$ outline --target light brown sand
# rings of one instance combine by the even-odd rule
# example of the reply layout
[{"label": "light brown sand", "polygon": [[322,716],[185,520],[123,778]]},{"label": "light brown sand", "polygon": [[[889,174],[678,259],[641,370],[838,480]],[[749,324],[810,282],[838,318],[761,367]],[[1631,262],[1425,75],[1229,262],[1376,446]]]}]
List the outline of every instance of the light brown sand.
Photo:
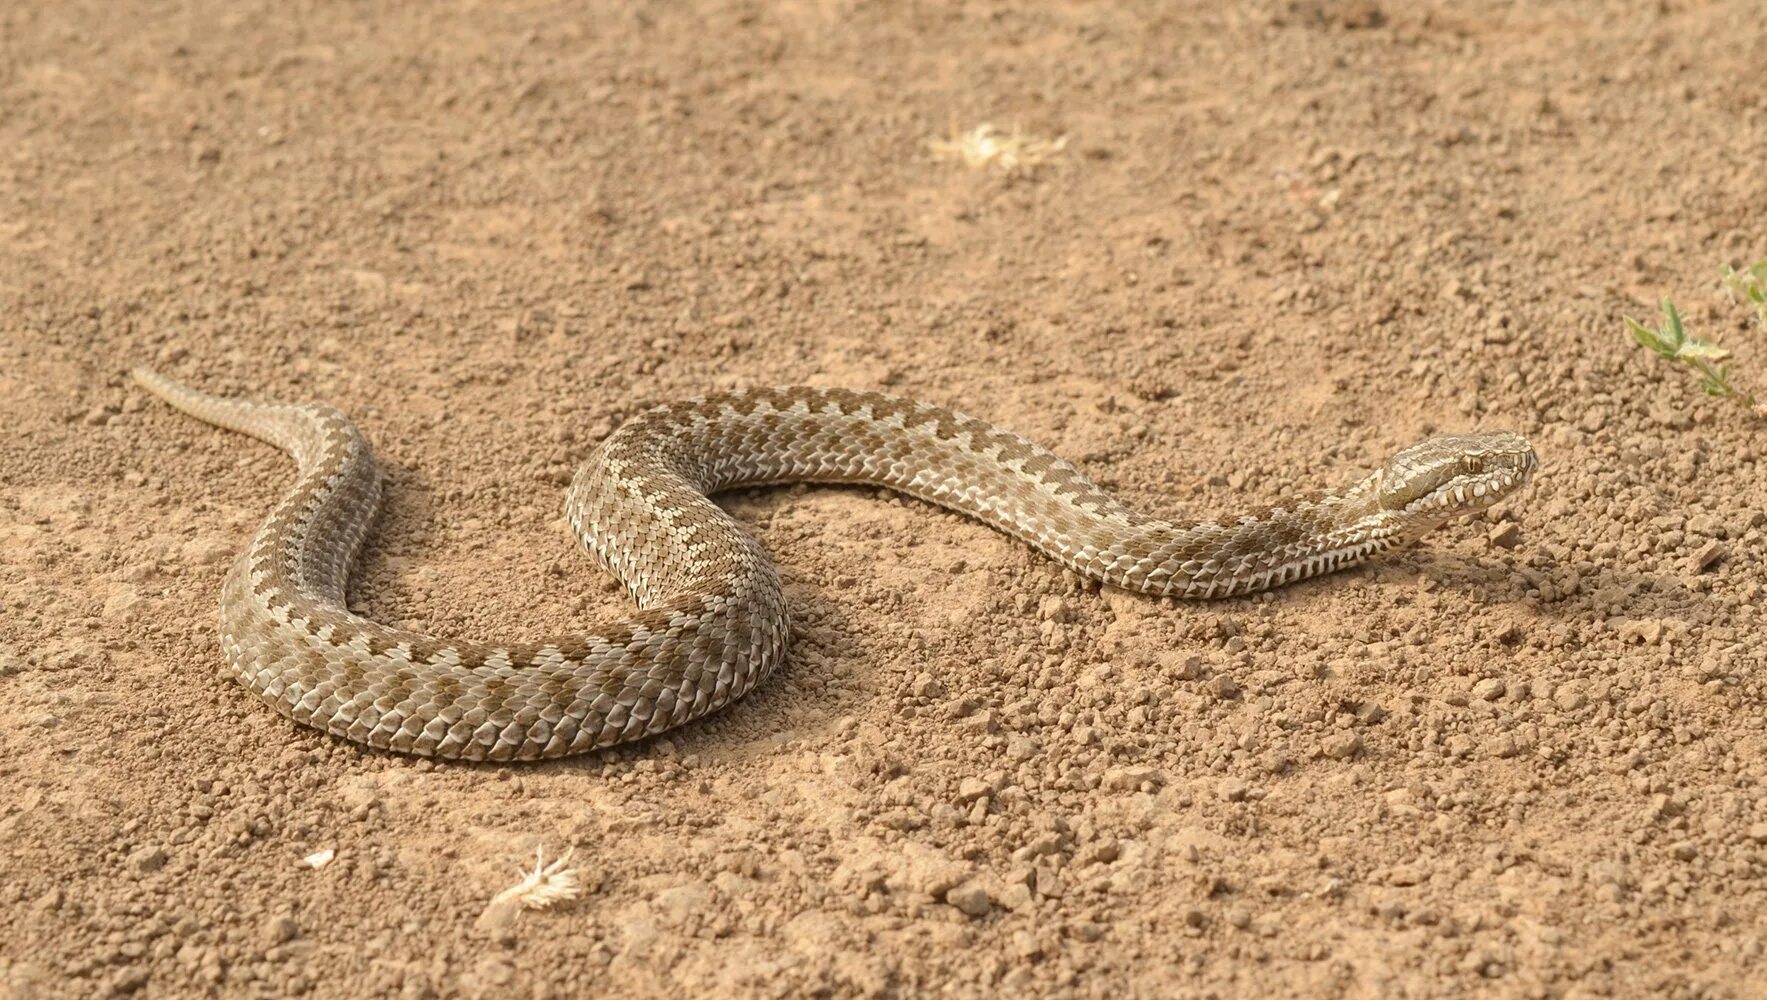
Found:
[{"label": "light brown sand", "polygon": [[[1764,256],[1767,24],[1752,1],[1643,3],[979,3],[114,3],[0,5],[0,995],[645,996],[1761,996],[1766,903],[1762,427],[1627,342],[1619,318],[1673,292],[1705,328],[1741,327],[1713,281],[1719,263]],[[438,766],[367,751],[290,725],[220,675],[213,609],[224,567],[289,477],[282,455],[174,414],[124,381],[143,360],[221,392],[333,402],[355,416],[391,471],[389,502],[355,588],[364,614],[481,639],[562,629],[622,604],[571,547],[558,513],[569,469],[645,402],[764,381],[884,388],[958,405],[1045,441],[1148,510],[1202,515],[1344,480],[1431,429],[1514,428],[1533,436],[1545,466],[1522,500],[1384,563],[1252,600],[1179,606],[1083,587],[1021,546],[961,518],[861,490],[780,490],[729,498],[781,563],[798,630],[790,667],[730,711],[651,743],[542,767]],[[574,850],[587,895],[490,933],[473,921],[539,845]],[[932,157],[926,141],[985,120],[1070,143],[1035,175],[1003,176]],[[1741,374],[1767,375],[1762,338],[1736,333]]]}]

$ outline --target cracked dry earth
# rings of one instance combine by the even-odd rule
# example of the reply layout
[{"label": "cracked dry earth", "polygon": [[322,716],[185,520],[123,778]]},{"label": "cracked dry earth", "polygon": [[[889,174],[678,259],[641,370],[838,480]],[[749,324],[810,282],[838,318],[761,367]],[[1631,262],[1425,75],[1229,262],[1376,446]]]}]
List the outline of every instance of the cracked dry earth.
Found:
[{"label": "cracked dry earth", "polygon": [[[1757,80],[1767,29],[1752,2],[855,4],[851,3],[157,3],[127,0],[0,7],[0,996],[1294,996],[1761,997],[1767,816],[1761,565],[1767,549],[1761,425],[1634,348],[1619,323],[1673,294],[1701,329],[1732,329],[1739,376],[1767,373],[1767,352],[1714,282],[1718,265],[1765,257],[1767,107]],[[1344,481],[1431,429],[1514,428],[1532,437],[1544,464],[1526,495],[1375,565],[1247,600],[1175,605],[1084,587],[1025,548],[961,518],[861,489],[749,491],[726,501],[778,559],[797,630],[788,665],[741,704],[659,740],[544,766],[447,766],[368,751],[289,725],[221,675],[213,614],[223,571],[291,474],[272,449],[174,415],[124,379],[142,361],[219,392],[333,402],[356,418],[390,470],[389,499],[356,579],[354,606],[374,618],[482,640],[563,630],[623,603],[570,547],[559,508],[572,465],[643,404],[715,388],[790,381],[887,390],[957,405],[1046,442],[1143,509],[1195,517]],[[976,170],[929,155],[927,140],[986,120],[1070,141],[1034,173]],[[493,927],[476,919],[539,847],[574,850],[583,896]]]}]

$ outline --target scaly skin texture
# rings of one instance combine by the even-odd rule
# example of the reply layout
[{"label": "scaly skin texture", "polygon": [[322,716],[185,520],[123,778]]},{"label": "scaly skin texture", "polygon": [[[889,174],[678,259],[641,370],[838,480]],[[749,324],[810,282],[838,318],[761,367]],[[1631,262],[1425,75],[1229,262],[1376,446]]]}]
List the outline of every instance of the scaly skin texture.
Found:
[{"label": "scaly skin texture", "polygon": [[1219,521],[1176,523],[1140,515],[1101,491],[1070,464],[1022,437],[941,407],[883,394],[803,387],[745,390],[656,407],[619,427],[579,469],[565,499],[568,520],[588,551],[629,589],[638,610],[582,632],[538,641],[490,644],[441,639],[368,621],[346,609],[344,588],[381,496],[381,474],[362,436],[344,415],[327,406],[257,403],[213,397],[139,368],[139,384],[192,416],[258,437],[291,453],[300,469],[295,483],[232,566],[223,588],[220,625],[225,661],[250,692],[296,721],[376,748],[442,758],[505,760],[564,756],[661,733],[727,705],[764,679],[786,654],[790,628],[776,571],[760,545],[707,497],[736,486],[803,481],[876,484],[962,512],[1025,541],[1070,569],[1111,586],[1153,595],[1212,599],[1249,593],[1345,567],[1414,540],[1451,517],[1482,509],[1526,482],[1536,463],[1526,441],[1509,433],[1441,436],[1399,452],[1380,470],[1344,490],[1295,496],[1278,506]]}]

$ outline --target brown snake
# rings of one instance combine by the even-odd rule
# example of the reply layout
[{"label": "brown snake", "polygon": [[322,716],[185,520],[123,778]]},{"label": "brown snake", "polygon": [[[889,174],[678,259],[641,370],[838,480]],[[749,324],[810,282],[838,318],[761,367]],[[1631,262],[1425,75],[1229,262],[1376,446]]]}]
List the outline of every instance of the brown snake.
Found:
[{"label": "brown snake", "polygon": [[630,591],[638,610],[565,636],[496,645],[445,639],[377,624],[347,610],[344,589],[377,509],[382,476],[361,434],[341,412],[323,405],[258,403],[213,397],[145,369],[136,369],[138,383],[189,415],[260,438],[292,454],[299,468],[296,481],[232,566],[223,588],[220,623],[223,652],[233,674],[258,697],[293,720],[372,747],[443,758],[507,760],[564,756],[660,733],[726,706],[764,679],[785,656],[790,628],[778,577],[765,551],[707,496],[734,487],[799,481],[875,484],[961,512],[1018,538],[1084,576],[1127,590],[1185,598],[1218,598],[1246,594],[1339,569],[1418,538],[1450,518],[1482,510],[1528,482],[1536,457],[1522,436],[1506,432],[1436,436],[1399,452],[1372,474],[1345,489],[1292,496],[1279,505],[1228,519],[1179,524],[1136,513],[1102,491],[1072,465],[1023,437],[938,406],[878,393],[803,387],[745,390],[657,406],[624,423],[578,470],[566,497],[566,514],[581,543]]}]

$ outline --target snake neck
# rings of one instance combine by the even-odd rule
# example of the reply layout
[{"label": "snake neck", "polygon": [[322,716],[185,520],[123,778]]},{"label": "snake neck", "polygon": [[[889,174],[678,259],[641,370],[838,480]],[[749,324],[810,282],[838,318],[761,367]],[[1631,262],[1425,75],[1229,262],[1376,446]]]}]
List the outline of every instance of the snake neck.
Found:
[{"label": "snake neck", "polygon": [[1382,507],[1379,498],[1378,473],[1342,490],[1306,492],[1283,503],[1227,520],[1177,524],[1158,520],[1143,526],[1108,554],[1106,582],[1137,592],[1190,599],[1211,599],[1247,595],[1359,564],[1372,556],[1413,542],[1440,523]]}]

